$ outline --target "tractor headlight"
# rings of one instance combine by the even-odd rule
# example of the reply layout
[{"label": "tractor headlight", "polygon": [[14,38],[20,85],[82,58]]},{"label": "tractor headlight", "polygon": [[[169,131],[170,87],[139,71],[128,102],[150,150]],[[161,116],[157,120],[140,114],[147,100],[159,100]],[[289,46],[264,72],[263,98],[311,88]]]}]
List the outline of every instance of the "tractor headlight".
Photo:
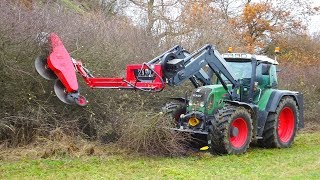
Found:
[{"label": "tractor headlight", "polygon": [[199,107],[198,108],[200,107],[201,108],[205,106],[205,102],[194,102],[194,103],[191,101],[189,101],[189,106]]}]

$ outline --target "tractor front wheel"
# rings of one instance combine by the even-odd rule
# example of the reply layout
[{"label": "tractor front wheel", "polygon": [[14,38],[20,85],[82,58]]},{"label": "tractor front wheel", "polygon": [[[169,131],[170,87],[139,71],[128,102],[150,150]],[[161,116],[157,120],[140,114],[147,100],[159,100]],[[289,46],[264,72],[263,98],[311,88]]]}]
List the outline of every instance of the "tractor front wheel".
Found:
[{"label": "tractor front wheel", "polygon": [[209,139],[209,145],[211,153],[226,154],[240,154],[246,152],[247,148],[248,148],[252,138],[252,121],[250,113],[246,109],[242,107],[238,107],[229,105],[226,105],[220,110],[216,113],[214,119],[210,120],[212,125],[209,128],[208,141]]},{"label": "tractor front wheel", "polygon": [[186,113],[186,104],[181,102],[169,102],[171,103],[167,103],[163,108],[162,106],[162,112],[170,114],[173,119],[174,119],[174,123],[177,123],[180,118],[180,115]]},{"label": "tractor front wheel", "polygon": [[295,101],[292,97],[284,97],[280,102],[277,108],[275,113],[269,113],[265,126],[263,134],[263,139],[259,143],[264,147],[271,148],[275,147],[280,148],[285,148],[290,147],[294,140],[296,134],[298,122],[299,113],[298,108]]}]

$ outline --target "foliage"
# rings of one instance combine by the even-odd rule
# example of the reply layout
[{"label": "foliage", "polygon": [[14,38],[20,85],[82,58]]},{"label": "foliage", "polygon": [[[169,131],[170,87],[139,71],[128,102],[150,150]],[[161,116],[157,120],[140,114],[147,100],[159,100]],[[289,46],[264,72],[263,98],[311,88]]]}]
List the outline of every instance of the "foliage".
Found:
[{"label": "foliage", "polygon": [[270,38],[275,35],[287,33],[304,34],[306,29],[306,25],[302,23],[306,20],[307,16],[301,17],[300,13],[306,15],[311,15],[315,13],[315,11],[310,10],[310,5],[306,4],[306,1],[263,1],[256,3],[249,3],[245,4],[240,17],[234,17],[231,21],[240,32],[248,51],[253,52],[266,46],[267,43],[270,42]]},{"label": "foliage", "polygon": [[167,127],[173,127],[173,120],[165,115],[161,113],[155,114],[148,112],[138,112],[140,113],[130,114],[123,123],[126,124],[122,129],[121,136],[118,142],[120,147],[125,147],[136,153],[142,153],[148,155],[165,155],[174,156],[185,154],[187,151],[187,140],[192,138],[177,132],[174,132]]},{"label": "foliage", "polygon": [[[142,57],[148,56],[145,52],[147,47],[152,46],[152,40],[146,41],[147,40],[141,31],[129,25],[125,21],[117,19],[108,19],[98,14],[91,16],[83,16],[67,11],[57,11],[49,6],[38,7],[36,6],[31,10],[16,7],[16,10],[14,4],[1,2],[0,6],[1,10],[0,40],[1,84],[2,98],[0,115],[1,119],[0,126],[1,131],[0,135],[1,143],[14,146],[31,142],[37,136],[46,136],[53,130],[60,128],[70,135],[77,135],[81,134],[85,137],[94,139],[105,135],[97,133],[98,124],[104,124],[103,128],[106,129],[119,118],[107,118],[113,116],[117,117],[117,111],[118,107],[111,104],[106,104],[105,101],[110,102],[118,101],[107,93],[99,92],[91,96],[92,102],[87,108],[68,107],[63,105],[59,101],[53,94],[52,83],[45,82],[36,73],[33,67],[34,59],[40,52],[35,41],[37,34],[41,32],[56,32],[61,36],[66,45],[67,49],[71,52],[73,57],[81,57],[85,59],[86,65],[93,67],[94,74],[98,74],[103,73],[108,76],[113,76],[118,73],[127,63],[141,61]],[[84,94],[90,90],[83,89]],[[108,33],[104,33],[104,29],[108,29]],[[124,45],[120,40],[127,41]],[[131,93],[135,96],[139,95],[136,93]],[[132,54],[137,56],[132,58]],[[117,62],[112,60],[117,58]],[[106,112],[100,110],[107,109]]]},{"label": "foliage", "polygon": [[[118,4],[108,4],[114,8],[111,14],[105,12],[96,1],[66,0],[47,1],[25,0],[5,0],[0,2],[0,95],[0,141],[1,147],[18,147],[37,141],[39,137],[48,138],[53,132],[60,131],[66,136],[101,141],[105,143],[116,142],[129,149],[142,153],[153,154],[154,139],[148,137],[156,137],[160,134],[158,141],[176,136],[172,136],[166,130],[163,137],[163,129],[145,129],[145,126],[138,126],[141,132],[148,136],[129,136],[138,127],[132,126],[141,115],[142,124],[161,121],[161,117],[149,122],[145,115],[157,114],[162,105],[166,103],[168,97],[181,96],[192,90],[192,86],[186,83],[178,88],[169,87],[163,92],[156,94],[131,91],[107,90],[89,90],[84,84],[80,84],[82,93],[86,96],[89,101],[88,107],[83,108],[65,105],[56,98],[53,91],[53,83],[49,83],[38,76],[33,67],[34,60],[41,52],[35,41],[38,33],[43,32],[56,32],[62,39],[72,57],[81,58],[85,66],[89,68],[95,76],[125,76],[124,68],[127,64],[145,62],[176,44],[180,44],[187,49],[191,51],[207,43],[215,44],[221,52],[225,52],[228,46],[233,46],[236,52],[246,49],[249,42],[251,50],[260,47],[262,51],[272,57],[274,46],[280,46],[282,50],[278,58],[280,66],[283,70],[279,75],[281,88],[304,92],[306,109],[305,116],[307,123],[320,124],[317,116],[320,111],[319,107],[319,50],[319,36],[311,36],[304,33],[304,25],[292,27],[285,19],[295,15],[291,5],[287,10],[288,14],[274,26],[274,19],[284,4],[267,4],[251,3],[243,7],[238,18],[219,0],[220,4],[212,5],[213,1],[174,1],[174,7],[180,9],[181,13],[174,18],[170,14],[169,4],[162,4],[158,1],[129,1],[124,9],[132,7],[132,3],[138,2],[145,13],[157,13],[150,19],[141,19],[141,24],[136,25],[134,21],[122,13]],[[174,149],[173,144],[180,145],[177,141],[166,141],[171,143],[160,145],[164,151],[159,154],[170,154],[167,149]],[[254,21],[259,22],[254,30],[253,37],[241,39],[250,33],[249,28]],[[151,6],[155,6],[154,11],[148,10],[146,2]],[[137,144],[125,143],[126,137]],[[289,29],[294,29],[296,33],[287,33]],[[147,23],[153,27],[148,30]],[[168,123],[164,118],[162,123]],[[113,3],[116,1],[103,1]]]}]

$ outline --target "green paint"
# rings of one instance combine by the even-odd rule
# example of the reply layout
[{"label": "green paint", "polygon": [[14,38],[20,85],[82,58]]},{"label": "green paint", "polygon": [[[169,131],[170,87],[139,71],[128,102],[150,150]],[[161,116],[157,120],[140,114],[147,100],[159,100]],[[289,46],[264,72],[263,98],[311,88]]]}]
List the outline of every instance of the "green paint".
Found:
[{"label": "green paint", "polygon": [[[227,93],[227,92],[221,84],[211,85],[200,87],[200,89],[203,88],[209,88],[212,90],[206,99],[205,106],[196,108],[192,105],[187,106],[187,111],[197,111],[202,112],[208,115],[212,115],[215,111],[217,109],[222,108],[224,104],[222,100],[223,100],[223,95]],[[260,96],[259,95],[255,95],[255,99],[254,99],[258,106],[260,111],[264,111],[270,98],[271,94],[274,90],[275,89],[262,89],[262,92]],[[227,89],[231,90],[231,85],[229,84]]]},{"label": "green paint", "polygon": [[[205,106],[206,107],[196,108],[191,104],[187,107],[187,111],[197,111],[202,112],[209,115],[212,115],[217,108],[219,108],[223,107],[224,104],[222,100],[223,99],[223,95],[227,93],[227,92],[221,84],[217,84],[213,85],[209,85],[198,88],[199,89],[201,89],[208,88],[212,90],[206,99]],[[227,86],[230,91],[232,87],[230,83],[228,86],[227,84]]]},{"label": "green paint", "polygon": [[274,90],[275,89],[267,89],[263,91],[262,92],[260,99],[258,103],[258,106],[260,111],[264,111],[270,98],[271,94]]},{"label": "green paint", "polygon": [[[212,89],[210,96],[213,96],[213,105],[211,109],[209,106],[207,114],[212,115],[216,109],[222,108],[224,105],[223,99],[223,95],[227,93],[227,92],[221,84],[217,84],[219,85],[212,85],[208,86]],[[228,85],[228,89],[231,90],[231,85]],[[209,98],[208,99],[209,101]]]},{"label": "green paint", "polygon": [[[253,103],[258,105],[260,111],[264,111],[270,98],[271,94],[274,90],[275,89],[271,89],[271,87],[276,88],[277,84],[277,77],[276,66],[272,64],[269,70],[269,75],[262,75],[262,64],[257,65],[256,76],[256,81],[258,84],[257,90],[254,93],[254,97]],[[224,102],[222,101],[223,97],[222,96],[227,92],[223,87],[222,85],[217,82],[216,81],[217,84],[200,87],[197,89],[206,89],[204,88],[211,89],[211,91],[209,95],[208,94],[206,100],[203,100],[205,105],[206,106],[202,107],[195,108],[192,104],[187,107],[187,111],[199,111],[203,113],[208,115],[212,115],[215,111],[215,110],[223,107],[224,106]],[[242,91],[243,91],[242,98],[246,98],[247,95],[248,97],[249,91],[248,93],[249,88],[245,87]],[[232,85],[228,83],[228,89],[232,91]],[[240,94],[241,89],[237,89],[237,93]],[[248,85],[242,84],[242,86],[246,86]],[[240,83],[242,82],[240,79]]]}]

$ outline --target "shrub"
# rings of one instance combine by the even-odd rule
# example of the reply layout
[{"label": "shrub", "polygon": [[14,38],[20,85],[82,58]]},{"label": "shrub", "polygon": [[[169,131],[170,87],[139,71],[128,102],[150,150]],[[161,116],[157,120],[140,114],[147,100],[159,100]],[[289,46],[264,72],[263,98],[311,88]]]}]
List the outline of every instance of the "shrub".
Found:
[{"label": "shrub", "polygon": [[126,119],[122,128],[121,136],[118,142],[119,145],[128,149],[134,152],[141,153],[148,155],[168,155],[173,156],[185,154],[187,151],[186,147],[188,138],[190,141],[190,137],[184,133],[175,132],[167,127],[173,127],[173,120],[162,113],[138,112],[136,113],[131,113]]}]

